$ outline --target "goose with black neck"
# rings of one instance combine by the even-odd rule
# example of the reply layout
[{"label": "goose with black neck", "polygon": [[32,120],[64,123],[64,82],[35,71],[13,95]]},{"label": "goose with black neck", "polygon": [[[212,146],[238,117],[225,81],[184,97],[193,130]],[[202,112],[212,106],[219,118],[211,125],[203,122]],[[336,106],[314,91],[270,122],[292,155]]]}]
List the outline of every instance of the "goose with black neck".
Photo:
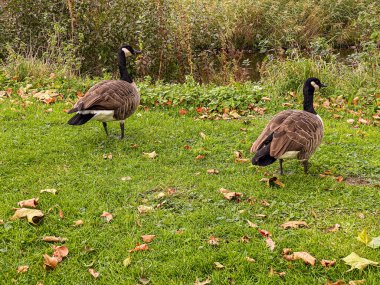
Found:
[{"label": "goose with black neck", "polygon": [[312,77],[306,80],[303,87],[304,102],[303,103],[303,110],[286,110],[279,113],[273,117],[251,147],[250,152],[256,152],[252,160],[252,165],[265,166],[272,164],[278,159],[280,164],[280,172],[283,176],[283,161],[286,159],[297,159],[301,161],[304,167],[304,172],[308,174],[308,160],[320,144],[322,140],[324,132],[324,128],[322,119],[316,112],[313,105],[314,96],[314,92],[325,86],[318,78]]},{"label": "goose with black neck", "polygon": [[129,45],[122,45],[118,51],[118,64],[120,75],[120,80],[104,80],[91,87],[82,98],[77,101],[72,109],[68,111],[69,114],[76,113],[67,123],[71,125],[82,125],[91,120],[94,120],[102,122],[106,135],[108,136],[107,122],[114,121],[119,121],[121,132],[121,139],[123,139],[125,130],[124,123],[125,119],[131,116],[136,110],[140,102],[140,94],[135,83],[126,68],[126,61],[128,57],[136,55],[140,53],[140,51],[134,49]]}]

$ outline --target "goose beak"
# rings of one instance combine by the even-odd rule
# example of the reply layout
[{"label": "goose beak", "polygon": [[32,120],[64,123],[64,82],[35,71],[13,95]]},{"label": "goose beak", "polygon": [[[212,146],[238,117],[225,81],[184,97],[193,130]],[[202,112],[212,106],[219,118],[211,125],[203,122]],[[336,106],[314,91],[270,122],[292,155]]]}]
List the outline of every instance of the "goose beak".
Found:
[{"label": "goose beak", "polygon": [[134,50],[134,54],[137,55],[142,53],[142,51],[138,50]]}]

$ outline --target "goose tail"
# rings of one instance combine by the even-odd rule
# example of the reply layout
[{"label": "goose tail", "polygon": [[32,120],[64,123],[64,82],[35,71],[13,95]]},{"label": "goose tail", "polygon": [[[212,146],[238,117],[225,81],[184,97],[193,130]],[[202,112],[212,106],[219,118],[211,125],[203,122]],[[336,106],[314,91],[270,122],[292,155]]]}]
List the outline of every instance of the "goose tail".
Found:
[{"label": "goose tail", "polygon": [[270,156],[270,148],[272,141],[273,137],[273,133],[267,137],[260,147],[256,152],[254,158],[253,156],[252,163],[253,165],[264,166],[270,165],[276,161],[275,157]]},{"label": "goose tail", "polygon": [[89,121],[91,119],[92,119],[95,114],[80,114],[78,113],[72,117],[68,122],[68,124],[73,125],[82,125]]}]

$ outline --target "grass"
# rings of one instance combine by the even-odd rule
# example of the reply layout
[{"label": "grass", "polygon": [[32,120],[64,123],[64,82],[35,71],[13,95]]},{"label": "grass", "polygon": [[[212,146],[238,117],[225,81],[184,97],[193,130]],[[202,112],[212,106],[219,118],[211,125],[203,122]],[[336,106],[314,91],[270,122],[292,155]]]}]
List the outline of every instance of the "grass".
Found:
[{"label": "grass", "polygon": [[[178,116],[178,108],[141,110],[126,121],[126,140],[114,138],[120,133],[116,123],[111,125],[111,137],[106,138],[100,123],[91,122],[81,127],[73,127],[66,124],[69,116],[62,112],[68,106],[63,101],[49,106],[29,100],[29,104],[13,98],[0,101],[1,138],[0,143],[0,179],[1,191],[0,218],[5,221],[0,227],[0,252],[1,284],[85,284],[96,283],[87,270],[91,267],[100,273],[97,284],[137,284],[142,277],[149,278],[151,284],[193,284],[197,278],[204,281],[208,276],[214,284],[324,284],[328,281],[366,279],[366,284],[378,284],[379,269],[371,266],[362,272],[356,271],[346,272],[350,268],[340,259],[354,252],[371,260],[380,261],[380,251],[368,247],[356,240],[357,234],[366,228],[371,236],[380,236],[380,229],[378,223],[379,208],[380,150],[377,127],[361,125],[356,129],[344,121],[325,116],[325,136],[323,144],[311,159],[310,175],[304,175],[300,164],[294,161],[284,163],[286,173],[281,179],[286,188],[271,188],[259,181],[267,173],[277,173],[278,164],[261,169],[248,164],[234,164],[234,150],[242,150],[244,157],[249,157],[248,148],[268,121],[270,115],[224,121],[194,120],[192,115]],[[45,235],[54,235],[68,238],[69,254],[53,272],[43,269],[43,254],[52,254],[51,245],[40,240]],[[46,214],[43,223],[33,227],[24,220],[9,221],[18,201],[39,196],[39,208]],[[318,259],[337,259],[337,266],[326,269],[318,264],[313,268],[300,261],[288,262],[281,257],[281,249],[289,247],[296,251],[307,251]],[[248,227],[247,219],[270,231],[277,245],[273,253],[266,247],[265,241],[255,229]],[[362,178],[371,184],[365,185],[351,185],[318,175],[327,170],[346,178]],[[149,251],[128,253],[140,241],[143,234],[156,234],[156,238],[149,246]],[[225,200],[218,190],[222,187],[245,194],[241,203]],[[310,225],[309,229],[283,230],[280,225],[289,220],[304,220]],[[155,206],[163,203],[151,213],[139,214],[137,209],[139,205]],[[99,217],[104,210],[114,214],[113,222],[107,223]],[[267,275],[271,266],[278,272],[286,271],[286,278]],[[337,222],[343,228],[334,234],[323,231]],[[211,235],[222,239],[219,246],[211,246],[207,242]],[[157,198],[158,193],[166,192],[169,187],[177,189],[173,195]],[[29,272],[17,274],[16,270],[19,265],[29,265]],[[47,187],[59,190],[57,195],[39,192]],[[142,152],[158,152],[158,158],[148,159]],[[226,268],[219,271],[213,267],[214,262],[221,262]],[[205,172],[212,168],[220,170],[219,175],[210,175]],[[80,219],[84,221],[83,227],[74,227],[73,222]],[[131,264],[127,267],[123,266],[123,260],[131,255]],[[240,238],[246,235],[250,237],[249,243],[242,243]],[[253,196],[257,201],[251,205],[245,200]],[[264,199],[271,203],[268,208],[259,203]],[[251,264],[245,260],[248,255],[257,261]],[[112,153],[113,159],[104,159],[102,155]],[[201,160],[194,159],[199,153],[206,156]],[[267,218],[258,218],[256,214],[266,214]],[[132,177],[131,181],[121,181],[126,176]],[[58,210],[63,210],[64,218],[59,217]],[[207,135],[206,139],[201,138],[200,131]]]}]

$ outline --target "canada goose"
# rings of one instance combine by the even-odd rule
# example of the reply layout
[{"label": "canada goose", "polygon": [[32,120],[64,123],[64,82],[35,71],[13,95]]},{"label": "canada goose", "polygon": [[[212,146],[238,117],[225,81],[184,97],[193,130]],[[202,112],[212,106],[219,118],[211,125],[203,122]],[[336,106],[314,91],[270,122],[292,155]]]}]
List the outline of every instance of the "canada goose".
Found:
[{"label": "canada goose", "polygon": [[140,51],[134,49],[128,45],[123,45],[118,52],[118,61],[120,76],[120,80],[106,80],[98,83],[89,89],[83,97],[78,100],[72,109],[67,112],[70,113],[77,113],[67,123],[71,125],[81,125],[92,119],[93,120],[102,121],[106,135],[108,135],[107,122],[116,120],[120,122],[121,134],[121,139],[124,139],[124,120],[133,114],[139,105],[140,101],[140,94],[135,83],[130,75],[127,71],[126,64],[126,59],[127,57],[141,53]]},{"label": "canada goose", "polygon": [[313,99],[314,91],[322,87],[326,87],[326,85],[322,84],[319,79],[313,77],[306,80],[304,84],[303,91],[304,98],[303,107],[303,111],[299,110],[286,110],[279,113],[273,117],[260,135],[253,144],[250,150],[252,152],[256,152],[252,160],[252,165],[266,166],[272,164],[278,159],[280,164],[280,172],[283,176],[283,171],[282,164],[284,159],[288,159],[295,158],[303,162],[304,172],[308,173],[308,160],[320,144],[323,136],[323,123],[321,118],[314,109],[313,104]]}]

